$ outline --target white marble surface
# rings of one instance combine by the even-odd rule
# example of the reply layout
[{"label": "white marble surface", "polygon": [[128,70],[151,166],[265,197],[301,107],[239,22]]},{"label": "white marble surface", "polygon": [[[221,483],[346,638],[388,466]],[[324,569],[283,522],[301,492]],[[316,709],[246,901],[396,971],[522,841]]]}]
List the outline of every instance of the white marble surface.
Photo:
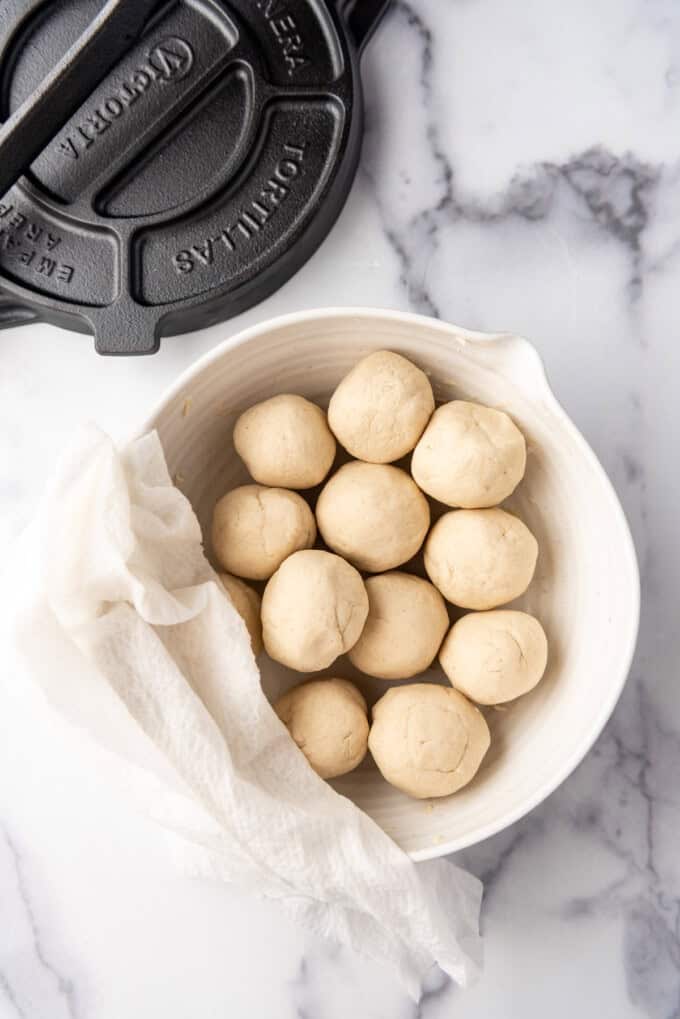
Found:
[{"label": "white marble surface", "polygon": [[622,701],[596,748],[568,782],[533,814],[503,834],[461,855],[461,860],[486,881],[484,916],[487,958],[484,979],[466,994],[434,978],[419,1007],[407,1000],[392,974],[306,937],[283,918],[275,906],[177,876],[156,830],[98,783],[96,752],[84,759],[32,690],[17,689],[3,672],[0,690],[0,1019],[184,1019],[188,1016],[285,1019],[484,1018],[670,1019],[680,1016],[680,578],[678,437],[680,430],[678,295],[680,284],[680,6],[673,0],[529,0],[521,4],[498,0],[398,0],[365,58],[369,129],[361,171],[342,220],[310,264],[277,295],[236,322],[165,344],[159,356],[144,360],[100,360],[88,340],[40,326],[0,334],[0,553],[28,522],[50,465],[74,425],[90,417],[121,438],[180,370],[234,329],[278,312],[328,304],[371,304],[425,311],[469,327],[524,333],[541,349],[557,393],[596,450],[617,486],[634,531],[644,578],[643,621],[638,654]]}]

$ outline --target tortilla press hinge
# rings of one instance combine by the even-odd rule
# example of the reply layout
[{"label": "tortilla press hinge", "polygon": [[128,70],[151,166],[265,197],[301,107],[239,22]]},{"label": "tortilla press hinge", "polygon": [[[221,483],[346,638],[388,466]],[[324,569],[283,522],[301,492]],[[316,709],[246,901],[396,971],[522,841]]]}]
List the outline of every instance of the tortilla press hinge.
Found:
[{"label": "tortilla press hinge", "polygon": [[380,22],[392,0],[337,0],[337,5],[339,12],[347,24],[357,47],[361,51],[367,44]]}]

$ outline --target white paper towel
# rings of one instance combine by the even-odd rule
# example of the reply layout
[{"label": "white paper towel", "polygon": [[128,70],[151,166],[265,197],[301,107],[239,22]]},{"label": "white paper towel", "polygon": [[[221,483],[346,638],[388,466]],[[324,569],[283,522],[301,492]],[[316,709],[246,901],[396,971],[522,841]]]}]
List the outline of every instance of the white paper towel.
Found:
[{"label": "white paper towel", "polygon": [[159,439],[154,433],[132,443],[122,453],[98,430],[91,426],[79,434],[57,469],[37,519],[22,540],[2,587],[12,593],[11,637],[29,674],[39,682],[60,712],[116,755],[122,778],[170,832],[183,865],[189,872],[240,883],[259,894],[281,900],[292,916],[320,934],[396,966],[415,998],[424,975],[434,963],[465,986],[480,967],[481,949],[478,931],[481,886],[476,879],[445,860],[415,864],[362,812],[314,774],[265,699],[245,628],[204,556],[199,524],[187,500],[170,481]]}]

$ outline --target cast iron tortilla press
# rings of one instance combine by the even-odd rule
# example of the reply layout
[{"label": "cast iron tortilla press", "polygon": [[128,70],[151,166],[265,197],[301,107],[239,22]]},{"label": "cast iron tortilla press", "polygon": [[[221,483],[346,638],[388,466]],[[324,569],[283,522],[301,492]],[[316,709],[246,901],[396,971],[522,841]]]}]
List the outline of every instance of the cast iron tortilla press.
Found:
[{"label": "cast iron tortilla press", "polygon": [[157,351],[161,337],[202,328],[241,312],[267,297],[303,265],[331,229],[348,195],[358,163],[363,127],[359,54],[390,0],[109,0],[2,0],[0,7],[0,305],[0,328],[39,320],[95,336],[96,348],[102,354],[145,354]]}]

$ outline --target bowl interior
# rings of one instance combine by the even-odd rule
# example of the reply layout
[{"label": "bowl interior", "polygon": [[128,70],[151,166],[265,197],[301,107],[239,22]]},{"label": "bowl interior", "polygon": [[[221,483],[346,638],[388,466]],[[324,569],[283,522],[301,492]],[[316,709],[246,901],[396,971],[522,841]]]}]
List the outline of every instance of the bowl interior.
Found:
[{"label": "bowl interior", "polygon": [[[369,757],[357,771],[335,782],[336,788],[360,806],[414,858],[423,859],[467,846],[497,831],[526,813],[560,783],[584,756],[612,710],[628,671],[636,634],[638,586],[635,558],[628,529],[617,499],[593,454],[558,406],[547,385],[537,354],[525,341],[508,336],[482,337],[431,320],[395,313],[326,312],[279,319],[224,344],[183,377],[147,423],[159,431],[172,475],[194,506],[207,537],[214,502],[229,489],[249,480],[230,438],[237,415],[251,405],[274,394],[292,391],[326,406],[334,387],[363,354],[386,347],[404,354],[429,373],[438,402],[462,396],[508,411],[527,437],[529,453],[526,479],[505,506],[523,519],[539,540],[540,554],[536,575],[528,592],[515,604],[541,619],[550,640],[550,662],[546,676],[536,690],[507,707],[485,710],[492,733],[492,746],[475,781],[453,797],[431,801],[413,801],[383,781]],[[302,678],[262,657],[261,668],[265,690],[272,699]],[[359,680],[370,703],[390,686],[377,680]],[[357,678],[349,662],[341,658],[326,674]],[[427,678],[444,681],[441,672],[434,668]]]}]

